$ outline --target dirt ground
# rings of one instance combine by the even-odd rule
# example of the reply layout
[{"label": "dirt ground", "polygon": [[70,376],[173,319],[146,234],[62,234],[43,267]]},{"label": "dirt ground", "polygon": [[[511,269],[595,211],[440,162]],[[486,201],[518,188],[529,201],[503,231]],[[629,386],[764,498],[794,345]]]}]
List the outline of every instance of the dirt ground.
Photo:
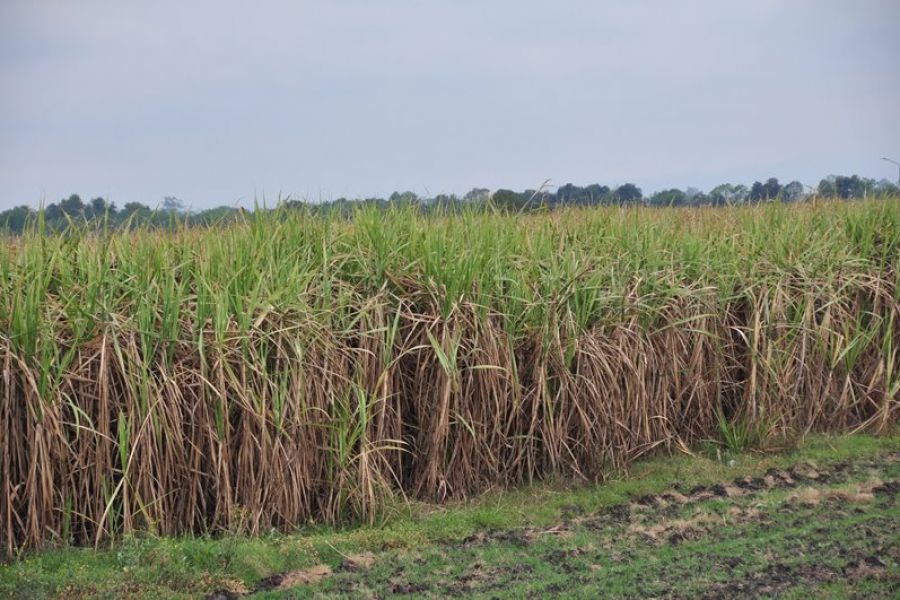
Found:
[{"label": "dirt ground", "polygon": [[787,469],[771,469],[764,474],[687,489],[677,484],[665,493],[644,496],[589,515],[574,506],[564,509],[559,521],[547,527],[483,531],[452,544],[430,546],[414,551],[387,550],[362,557],[348,556],[337,569],[317,568],[280,574],[263,580],[252,590],[220,590],[208,598],[269,597],[474,597],[497,598],[543,596],[633,598],[893,598],[900,597],[900,511],[897,504],[900,487],[900,452],[883,452],[875,457],[824,464],[798,463]]}]

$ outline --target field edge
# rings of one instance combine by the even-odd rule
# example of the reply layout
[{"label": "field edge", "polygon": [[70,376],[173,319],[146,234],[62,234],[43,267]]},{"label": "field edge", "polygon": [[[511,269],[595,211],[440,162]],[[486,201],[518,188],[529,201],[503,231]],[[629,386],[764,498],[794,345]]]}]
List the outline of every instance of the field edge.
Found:
[{"label": "field edge", "polygon": [[273,533],[253,538],[241,536],[162,538],[136,535],[99,550],[80,548],[59,548],[23,554],[0,568],[0,595],[15,597],[202,597],[216,589],[251,590],[264,578],[321,564],[338,569],[348,555],[409,549],[459,542],[482,531],[545,526],[568,514],[591,514],[642,496],[662,493],[676,484],[685,489],[757,474],[803,461],[824,464],[873,456],[900,449],[900,434],[895,429],[889,435],[811,435],[794,447],[773,452],[730,453],[710,444],[692,454],[658,455],[639,460],[623,475],[598,484],[569,481],[554,481],[509,490],[490,492],[473,499],[437,505],[415,502],[394,505],[382,522],[374,526],[357,526],[338,529],[311,525],[293,534]]}]

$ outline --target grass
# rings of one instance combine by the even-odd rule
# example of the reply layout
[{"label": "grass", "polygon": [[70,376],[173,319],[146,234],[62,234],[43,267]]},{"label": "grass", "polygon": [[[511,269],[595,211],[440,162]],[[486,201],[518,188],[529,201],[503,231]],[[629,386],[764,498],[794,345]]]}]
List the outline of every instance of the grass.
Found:
[{"label": "grass", "polygon": [[[823,560],[823,555],[805,546],[816,528],[826,528],[812,537],[851,549],[865,544],[866,528],[882,521],[896,522],[898,506],[877,500],[864,512],[843,514],[826,504],[783,512],[786,500],[796,489],[775,489],[763,495],[710,500],[639,515],[643,522],[684,519],[698,513],[727,515],[731,507],[760,509],[767,518],[735,523],[675,547],[651,543],[617,523],[602,520],[607,508],[671,490],[675,482],[684,490],[789,467],[803,461],[827,470],[830,465],[865,463],[884,453],[900,451],[899,437],[854,436],[813,436],[799,447],[776,453],[730,453],[718,458],[712,449],[697,455],[660,455],[636,462],[629,476],[596,485],[542,484],[509,492],[494,492],[465,503],[402,505],[377,527],[363,526],[341,529],[318,526],[293,535],[269,534],[254,539],[241,536],[182,538],[133,537],[101,551],[71,548],[42,551],[0,568],[0,594],[16,597],[198,597],[224,587],[251,589],[264,577],[324,563],[338,571],[344,556],[372,552],[377,556],[374,567],[358,572],[340,572],[315,586],[292,589],[290,595],[348,594],[357,596],[388,593],[397,582],[396,571],[402,566],[404,584],[423,586],[429,594],[443,595],[463,581],[475,581],[464,593],[518,596],[531,593],[565,593],[589,597],[663,593],[670,583],[683,594],[696,596],[711,583],[696,575],[701,572],[728,582],[763,571],[775,563],[798,569]],[[844,488],[873,476],[867,469],[851,469],[842,478],[835,473],[823,489]],[[505,531],[554,529],[561,523],[574,523],[567,535],[537,535],[527,543]],[[900,462],[877,466],[881,478],[897,480]],[[742,563],[737,571],[716,562],[740,556]],[[862,584],[884,592],[884,583],[869,581]],[[463,542],[487,531],[485,542]],[[573,571],[586,579],[573,588]],[[824,581],[821,588],[839,587],[842,582]],[[464,579],[473,569],[480,570],[477,578]],[[269,592],[272,598],[289,592]]]},{"label": "grass", "polygon": [[10,557],[23,549],[101,543],[140,533],[163,535],[288,532],[306,523],[375,522],[397,499],[448,500],[559,477],[591,481],[608,478],[653,449],[686,447],[730,430],[736,448],[749,438],[774,439],[816,431],[887,430],[900,413],[900,202],[889,201],[688,209],[603,208],[524,216],[472,212],[448,217],[424,217],[411,210],[360,210],[349,221],[286,210],[256,215],[223,229],[49,234],[38,229],[0,247],[0,546]]}]

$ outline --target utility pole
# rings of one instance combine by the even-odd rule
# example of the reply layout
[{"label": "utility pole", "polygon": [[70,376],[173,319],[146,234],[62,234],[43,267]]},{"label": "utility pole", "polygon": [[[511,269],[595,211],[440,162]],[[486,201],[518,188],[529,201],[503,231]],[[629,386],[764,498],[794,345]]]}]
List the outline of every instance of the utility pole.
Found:
[{"label": "utility pole", "polygon": [[882,157],[882,159],[895,165],[898,167],[898,186],[900,186],[900,162],[898,162],[886,157]]}]

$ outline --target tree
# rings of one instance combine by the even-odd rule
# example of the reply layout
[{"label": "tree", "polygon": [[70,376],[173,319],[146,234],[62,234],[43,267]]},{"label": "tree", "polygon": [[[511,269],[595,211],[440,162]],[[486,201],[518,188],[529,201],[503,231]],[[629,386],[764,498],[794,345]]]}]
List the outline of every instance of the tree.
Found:
[{"label": "tree", "polygon": [[557,199],[555,193],[549,193],[541,190],[527,189],[521,193],[521,195],[527,205],[529,210],[536,209],[540,207],[553,207],[556,203]]},{"label": "tree", "polygon": [[22,205],[0,213],[0,231],[7,230],[11,233],[19,234],[23,232],[28,222],[32,215],[32,211],[29,207]]},{"label": "tree", "polygon": [[821,196],[828,197],[832,197],[836,196],[835,177],[833,175],[821,180],[817,188],[818,192]]},{"label": "tree", "polygon": [[509,211],[520,211],[524,206],[528,199],[517,193],[511,190],[505,189],[500,189],[491,194],[491,201],[497,208]]},{"label": "tree", "polygon": [[851,176],[837,176],[835,179],[835,191],[838,196],[842,198],[862,197],[865,193],[863,183],[857,175]]},{"label": "tree", "polygon": [[610,188],[604,185],[596,184],[591,184],[586,187],[579,187],[570,183],[558,188],[556,195],[556,202],[560,204],[566,204],[588,206],[609,202]]},{"label": "tree", "polygon": [[709,197],[699,189],[694,187],[688,187],[685,191],[686,203],[692,205],[704,205],[709,203]]},{"label": "tree", "polygon": [[749,200],[753,202],[758,202],[766,198],[766,190],[764,184],[756,180],[752,185],[749,192]]},{"label": "tree", "polygon": [[104,214],[106,210],[106,201],[101,197],[96,197],[90,201],[89,206],[89,211],[91,215],[96,215],[98,216]]},{"label": "tree", "polygon": [[87,219],[101,218],[105,217],[107,213],[111,216],[115,216],[116,208],[113,203],[107,203],[105,199],[101,197],[96,197],[91,200],[86,207],[85,214]]},{"label": "tree", "polygon": [[411,191],[406,191],[401,193],[397,192],[393,192],[389,198],[389,203],[400,205],[417,205],[419,201],[418,195]]},{"label": "tree", "polygon": [[605,185],[596,184],[592,184],[587,186],[584,190],[590,200],[590,204],[596,204],[608,202],[611,191],[609,187]]},{"label": "tree", "polygon": [[560,204],[579,203],[581,199],[585,196],[584,189],[571,183],[567,183],[556,190],[557,202]]},{"label": "tree", "polygon": [[774,200],[780,197],[782,187],[779,182],[777,178],[772,177],[767,180],[763,187],[766,200]]},{"label": "tree", "polygon": [[848,176],[836,175],[830,175],[819,182],[818,191],[822,196],[831,197],[838,197],[846,199],[851,198],[862,198],[867,196],[871,193],[875,193],[880,189],[880,184],[872,179],[862,178],[857,175]]},{"label": "tree", "polygon": [[615,194],[615,198],[617,202],[625,204],[639,202],[642,200],[642,191],[634,184],[630,183],[626,183],[616,189]]},{"label": "tree", "polygon": [[786,202],[792,202],[800,200],[803,195],[803,184],[796,180],[789,183],[782,188],[782,200]]},{"label": "tree", "polygon": [[66,199],[61,200],[59,204],[59,208],[61,212],[69,216],[75,216],[81,214],[84,210],[85,207],[79,195],[73,194]]},{"label": "tree", "polygon": [[896,196],[900,195],[900,187],[892,181],[887,179],[881,179],[874,185],[874,189],[877,194],[883,196]]},{"label": "tree", "polygon": [[166,212],[174,212],[179,213],[184,211],[184,205],[183,201],[176,197],[172,196],[166,196],[163,201],[162,206],[162,210]]},{"label": "tree", "polygon": [[486,188],[474,188],[463,196],[463,201],[470,202],[482,202],[486,200],[490,197],[490,190]]},{"label": "tree", "polygon": [[461,200],[454,194],[439,194],[429,201],[429,205],[432,211],[436,211],[444,213],[456,212],[461,206]]},{"label": "tree", "polygon": [[656,206],[681,206],[687,203],[687,195],[682,191],[676,188],[658,191],[651,196],[649,200],[649,204]]},{"label": "tree", "polygon": [[123,209],[120,212],[121,221],[127,221],[130,219],[132,224],[139,222],[148,220],[152,213],[148,207],[138,202],[131,202],[124,205]]},{"label": "tree", "polygon": [[212,225],[234,221],[234,217],[240,212],[236,209],[231,207],[220,206],[202,211],[197,214],[192,216],[191,223],[197,225]]},{"label": "tree", "polygon": [[757,181],[753,184],[750,190],[749,199],[753,201],[774,200],[778,198],[781,192],[782,188],[777,178],[771,177],[764,183]]},{"label": "tree", "polygon": [[736,186],[726,183],[715,187],[709,192],[708,197],[710,203],[719,206],[743,201],[745,199],[739,197],[738,188],[739,187],[746,189],[744,186]]}]

